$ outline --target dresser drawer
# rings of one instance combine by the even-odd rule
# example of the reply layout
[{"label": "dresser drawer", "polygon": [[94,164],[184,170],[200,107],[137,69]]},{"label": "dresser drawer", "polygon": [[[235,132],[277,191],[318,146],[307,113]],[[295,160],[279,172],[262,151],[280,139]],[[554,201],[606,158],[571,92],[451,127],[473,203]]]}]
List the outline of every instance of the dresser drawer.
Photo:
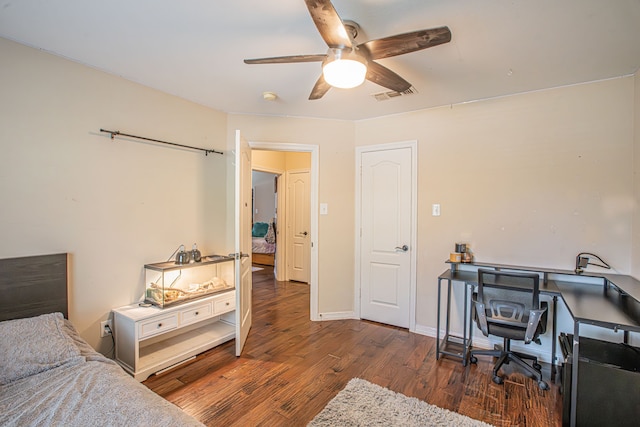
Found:
[{"label": "dresser drawer", "polygon": [[203,320],[212,316],[212,303],[205,303],[188,309],[180,312],[180,322],[181,326],[189,324]]},{"label": "dresser drawer", "polygon": [[230,293],[230,295],[222,297],[214,301],[214,313],[218,314],[227,312],[233,310],[235,307],[235,293]]},{"label": "dresser drawer", "polygon": [[139,323],[139,339],[143,339],[176,328],[178,324],[178,317],[177,313],[166,316],[159,317]]}]

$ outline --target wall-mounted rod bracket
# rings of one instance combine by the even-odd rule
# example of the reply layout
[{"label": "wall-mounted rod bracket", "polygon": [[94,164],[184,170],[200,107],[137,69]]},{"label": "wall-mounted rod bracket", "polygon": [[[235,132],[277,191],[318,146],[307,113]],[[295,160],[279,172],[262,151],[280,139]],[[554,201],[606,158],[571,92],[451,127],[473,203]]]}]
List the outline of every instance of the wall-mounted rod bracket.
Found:
[{"label": "wall-mounted rod bracket", "polygon": [[195,150],[202,151],[208,156],[209,153],[224,154],[223,152],[210,149],[206,149],[170,142],[144,137],[123,133],[119,131],[114,131],[110,130],[100,129],[100,132],[109,133],[112,140],[113,140],[115,136],[123,136],[133,138],[164,144]]}]

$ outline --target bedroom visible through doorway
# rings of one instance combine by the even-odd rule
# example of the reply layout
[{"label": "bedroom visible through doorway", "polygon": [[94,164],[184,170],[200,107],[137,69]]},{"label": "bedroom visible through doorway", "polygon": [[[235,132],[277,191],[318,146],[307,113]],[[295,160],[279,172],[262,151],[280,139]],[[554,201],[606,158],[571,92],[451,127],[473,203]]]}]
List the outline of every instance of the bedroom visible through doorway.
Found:
[{"label": "bedroom visible through doorway", "polygon": [[272,266],[275,268],[275,256],[278,242],[277,237],[277,228],[278,224],[277,217],[278,195],[277,187],[279,174],[252,170],[252,177],[252,262],[258,269],[261,265]]}]

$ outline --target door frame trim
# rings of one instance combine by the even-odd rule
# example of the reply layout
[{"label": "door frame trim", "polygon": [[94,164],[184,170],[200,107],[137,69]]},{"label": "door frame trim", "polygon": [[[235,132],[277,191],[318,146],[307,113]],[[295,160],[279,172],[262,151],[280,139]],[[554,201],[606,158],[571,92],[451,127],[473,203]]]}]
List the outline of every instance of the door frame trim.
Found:
[{"label": "door frame trim", "polygon": [[413,140],[356,147],[355,166],[356,173],[355,204],[355,267],[354,302],[354,311],[357,318],[361,319],[361,227],[361,208],[362,184],[361,159],[363,153],[409,148],[411,149],[411,196],[412,200],[411,207],[411,232],[410,243],[411,247],[410,262],[410,294],[409,298],[410,314],[409,331],[415,332],[416,324],[417,282],[417,195],[418,172],[417,168],[418,150],[418,140]]},{"label": "door frame trim", "polygon": [[318,217],[319,161],[319,145],[304,144],[269,142],[249,141],[249,146],[254,149],[289,152],[309,152],[311,156],[310,181],[310,206],[311,236],[310,259],[310,320],[315,321],[323,320],[319,317],[318,296],[318,248],[319,244],[318,233]]}]

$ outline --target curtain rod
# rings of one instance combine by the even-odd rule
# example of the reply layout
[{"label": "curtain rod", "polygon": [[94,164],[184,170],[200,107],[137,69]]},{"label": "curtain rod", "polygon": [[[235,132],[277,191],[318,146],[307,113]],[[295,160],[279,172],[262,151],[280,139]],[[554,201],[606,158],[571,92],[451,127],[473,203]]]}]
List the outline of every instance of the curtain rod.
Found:
[{"label": "curtain rod", "polygon": [[175,146],[200,151],[204,151],[208,157],[208,153],[223,154],[223,152],[214,150],[201,148],[170,142],[163,141],[155,139],[144,137],[123,133],[119,131],[115,131],[107,130],[101,128],[99,132],[109,133],[112,140],[116,136],[124,136],[153,142]]}]

